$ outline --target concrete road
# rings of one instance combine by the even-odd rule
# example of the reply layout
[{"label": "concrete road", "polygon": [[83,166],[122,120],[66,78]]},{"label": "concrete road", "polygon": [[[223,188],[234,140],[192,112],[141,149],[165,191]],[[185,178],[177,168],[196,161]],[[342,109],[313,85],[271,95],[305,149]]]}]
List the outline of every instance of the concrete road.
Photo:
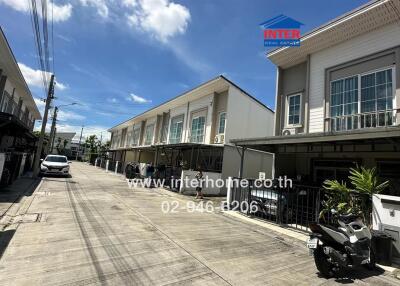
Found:
[{"label": "concrete road", "polygon": [[248,224],[222,214],[218,209],[210,213],[199,207],[192,213],[192,198],[183,197],[164,190],[152,189],[130,189],[120,177],[81,163],[72,162],[72,178],[44,178],[41,186],[31,196],[20,219],[14,222],[16,230],[0,261],[0,285],[214,285],[329,285],[354,283],[358,285],[400,285],[400,280],[374,272],[360,272],[349,278],[327,280],[319,277],[312,260],[303,245],[258,226]]}]

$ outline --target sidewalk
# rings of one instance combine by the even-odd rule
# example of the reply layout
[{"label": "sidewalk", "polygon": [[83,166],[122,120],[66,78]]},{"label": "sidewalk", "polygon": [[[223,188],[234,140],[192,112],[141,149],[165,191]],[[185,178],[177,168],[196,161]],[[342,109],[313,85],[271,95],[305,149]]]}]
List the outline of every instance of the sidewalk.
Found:
[{"label": "sidewalk", "polygon": [[0,189],[0,259],[14,235],[20,223],[26,220],[32,220],[32,218],[25,217],[28,208],[33,199],[33,192],[40,187],[41,179],[35,179],[28,177],[22,177],[18,179],[11,185]]}]

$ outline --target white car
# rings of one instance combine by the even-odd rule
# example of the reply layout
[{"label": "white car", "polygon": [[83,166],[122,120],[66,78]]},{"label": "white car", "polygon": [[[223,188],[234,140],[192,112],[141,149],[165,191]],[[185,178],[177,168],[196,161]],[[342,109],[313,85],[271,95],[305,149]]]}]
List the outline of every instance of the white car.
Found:
[{"label": "white car", "polygon": [[59,175],[69,175],[69,168],[70,170],[69,162],[66,156],[56,155],[47,155],[45,159],[41,161],[41,174],[46,175],[50,174]]}]

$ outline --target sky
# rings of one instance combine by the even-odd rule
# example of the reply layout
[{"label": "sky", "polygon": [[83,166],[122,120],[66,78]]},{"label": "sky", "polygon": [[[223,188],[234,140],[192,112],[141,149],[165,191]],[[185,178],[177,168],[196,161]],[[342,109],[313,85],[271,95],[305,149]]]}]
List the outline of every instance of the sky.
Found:
[{"label": "sky", "polygon": [[[107,129],[221,74],[233,81],[269,107],[274,108],[276,67],[264,56],[267,50],[263,45],[263,35],[259,24],[281,13],[303,23],[302,34],[367,2],[366,0],[336,0],[332,1],[310,0],[171,0],[56,0],[48,6],[53,15],[53,32],[54,54],[52,58],[57,83],[55,92],[56,100],[52,103],[57,106],[75,102],[79,104],[60,108],[57,125],[57,131],[71,131],[79,133],[83,124],[85,135],[95,134],[106,139],[110,137]],[[29,0],[0,0],[0,23],[39,108],[43,110],[45,94],[42,86],[29,9]]]}]

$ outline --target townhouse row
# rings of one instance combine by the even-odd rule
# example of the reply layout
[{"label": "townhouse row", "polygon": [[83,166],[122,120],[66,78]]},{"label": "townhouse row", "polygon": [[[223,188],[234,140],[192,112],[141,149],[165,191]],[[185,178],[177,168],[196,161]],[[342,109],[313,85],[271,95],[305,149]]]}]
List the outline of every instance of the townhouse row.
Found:
[{"label": "townhouse row", "polygon": [[8,185],[25,171],[30,168],[33,158],[35,146],[36,138],[33,134],[34,122],[42,118],[33,98],[5,36],[0,27],[0,126],[0,185]]},{"label": "townhouse row", "polygon": [[[202,169],[208,177],[217,178],[226,178],[238,173],[240,156],[237,150],[228,144],[232,138],[245,138],[257,136],[272,136],[274,112],[225,77],[219,76],[162,104],[111,128],[111,157],[113,161],[121,162],[123,170],[128,162],[135,162],[151,164],[163,170],[165,178],[192,178],[198,169]],[[206,189],[207,193],[219,194],[224,191],[217,188]],[[271,165],[271,158],[269,154],[264,165]],[[231,163],[227,158],[233,159]]]}]

